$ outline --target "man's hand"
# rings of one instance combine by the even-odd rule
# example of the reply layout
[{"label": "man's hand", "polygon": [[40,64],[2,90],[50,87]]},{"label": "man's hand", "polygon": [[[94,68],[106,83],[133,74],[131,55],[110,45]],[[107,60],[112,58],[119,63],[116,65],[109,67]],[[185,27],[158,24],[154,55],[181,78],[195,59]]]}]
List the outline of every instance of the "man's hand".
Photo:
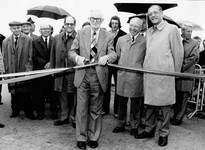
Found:
[{"label": "man's hand", "polygon": [[100,56],[98,64],[101,65],[106,65],[108,60],[108,56],[106,55],[101,57]]},{"label": "man's hand", "polygon": [[50,65],[50,62],[48,62],[44,67],[45,69],[49,69]]},{"label": "man's hand", "polygon": [[80,56],[76,56],[76,62],[78,66],[84,65],[84,63],[85,57]]}]

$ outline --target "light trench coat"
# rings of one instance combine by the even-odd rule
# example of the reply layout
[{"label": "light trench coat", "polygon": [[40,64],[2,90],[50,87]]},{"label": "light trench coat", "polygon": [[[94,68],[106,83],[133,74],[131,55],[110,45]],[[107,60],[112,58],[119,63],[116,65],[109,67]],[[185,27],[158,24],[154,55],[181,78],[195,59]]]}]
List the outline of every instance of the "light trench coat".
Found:
[{"label": "light trench coat", "polygon": [[[142,68],[144,60],[146,49],[146,45],[145,38],[141,35],[139,34],[134,42],[132,42],[131,38],[132,37],[128,34],[119,38],[117,43],[116,50],[119,61],[118,60],[118,65],[126,67],[138,68]],[[132,72],[124,70],[118,70],[117,77],[117,94],[124,97],[141,97],[144,95],[143,92],[143,75],[142,73]]]},{"label": "light trench coat", "polygon": [[[178,28],[174,25],[169,24],[165,21],[164,21],[155,29],[152,27],[147,30],[147,49],[145,58],[144,65],[143,64],[144,69],[160,71],[173,72],[180,72],[183,60],[183,58],[184,52],[180,34],[179,33]],[[149,105],[158,106],[165,106],[174,104],[176,102],[175,97],[175,77],[161,75],[145,74],[144,75],[144,88],[145,100],[145,104]]]}]

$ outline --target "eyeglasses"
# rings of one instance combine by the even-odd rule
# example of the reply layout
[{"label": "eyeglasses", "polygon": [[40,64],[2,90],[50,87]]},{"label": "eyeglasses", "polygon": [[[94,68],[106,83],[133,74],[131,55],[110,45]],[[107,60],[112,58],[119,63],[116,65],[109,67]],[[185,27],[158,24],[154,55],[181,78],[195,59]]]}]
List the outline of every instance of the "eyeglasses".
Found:
[{"label": "eyeglasses", "polygon": [[74,23],[65,23],[65,26],[74,26]]},{"label": "eyeglasses", "polygon": [[49,28],[41,28],[42,31],[49,30],[51,29]]},{"label": "eyeglasses", "polygon": [[100,18],[98,18],[90,17],[90,19],[93,23],[94,21],[99,23],[100,22],[103,20]]},{"label": "eyeglasses", "polygon": [[148,13],[149,18],[150,17],[154,15],[154,16],[159,14],[161,12],[157,11],[152,12]]}]

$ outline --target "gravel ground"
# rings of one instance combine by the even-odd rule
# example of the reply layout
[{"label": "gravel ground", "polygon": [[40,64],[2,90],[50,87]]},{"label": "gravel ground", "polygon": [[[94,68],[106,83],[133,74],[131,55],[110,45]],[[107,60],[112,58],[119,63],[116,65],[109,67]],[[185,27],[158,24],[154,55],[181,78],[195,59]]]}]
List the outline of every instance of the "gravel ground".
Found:
[{"label": "gravel ground", "polygon": [[[77,149],[75,135],[75,131],[70,124],[57,127],[53,125],[54,121],[50,119],[49,104],[47,104],[45,116],[44,120],[35,120],[33,121],[26,118],[23,112],[22,112],[20,117],[15,118],[11,119],[9,117],[11,113],[10,102],[10,94],[8,93],[7,86],[3,84],[3,103],[5,104],[0,106],[1,123],[5,123],[5,128],[0,129],[0,150],[73,150]],[[186,118],[181,126],[172,126],[169,138],[169,143],[166,147],[162,148],[158,146],[158,135],[156,132],[156,137],[152,139],[142,139],[138,140],[131,136],[130,135],[130,128],[126,127],[126,132],[116,134],[112,133],[113,128],[117,125],[117,121],[113,115],[113,111],[111,108],[111,114],[104,117],[103,120],[103,128],[101,136],[99,142],[99,147],[95,150],[205,150],[205,144],[204,140],[205,134],[205,120],[197,117],[193,117],[190,121]],[[90,150],[92,148],[89,147],[86,149]]]}]

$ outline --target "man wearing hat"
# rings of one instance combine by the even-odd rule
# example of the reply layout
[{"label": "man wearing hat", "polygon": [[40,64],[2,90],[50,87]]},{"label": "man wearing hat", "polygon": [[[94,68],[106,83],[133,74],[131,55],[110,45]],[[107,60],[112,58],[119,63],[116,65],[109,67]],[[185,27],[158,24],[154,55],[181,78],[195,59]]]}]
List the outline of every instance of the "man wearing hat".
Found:
[{"label": "man wearing hat", "polygon": [[29,36],[34,40],[38,38],[38,36],[33,34],[32,33],[32,26],[30,22],[23,22],[22,25],[22,33],[23,33]]},{"label": "man wearing hat", "polygon": [[[7,38],[3,41],[2,50],[5,69],[5,73],[14,73],[21,72],[32,71],[33,66],[32,65],[32,54],[33,50],[32,45],[32,39],[21,32],[21,27],[22,23],[17,21],[12,21],[14,22],[9,23],[10,29],[12,33],[12,35]],[[20,101],[23,105],[23,107],[26,117],[33,120],[36,118],[33,114],[32,108],[31,99],[30,95],[31,89],[27,81],[20,81],[22,82],[9,83],[8,86],[9,91],[11,94],[11,103],[12,113],[10,117],[11,118],[13,118],[19,116],[21,108],[19,107]]]}]

